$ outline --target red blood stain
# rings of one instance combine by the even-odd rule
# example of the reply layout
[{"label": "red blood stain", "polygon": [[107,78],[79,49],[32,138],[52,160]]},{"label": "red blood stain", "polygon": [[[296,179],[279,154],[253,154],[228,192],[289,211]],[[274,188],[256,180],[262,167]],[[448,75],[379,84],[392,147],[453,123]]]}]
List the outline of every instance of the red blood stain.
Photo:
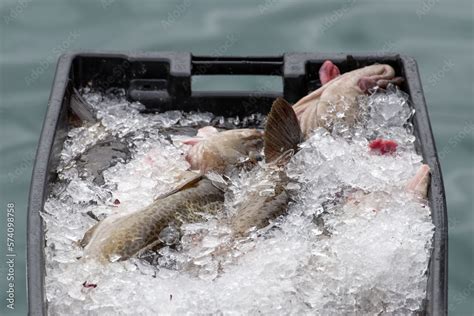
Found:
[{"label": "red blood stain", "polygon": [[120,204],[120,200],[119,199],[115,199],[113,203],[115,205],[119,205]]},{"label": "red blood stain", "polygon": [[392,140],[376,139],[369,143],[369,147],[372,151],[377,152],[382,155],[395,153],[398,145],[395,141]]},{"label": "red blood stain", "polygon": [[87,281],[85,281],[82,285],[84,286],[82,287],[89,288],[96,288],[97,286],[97,284],[91,283],[90,283]]}]

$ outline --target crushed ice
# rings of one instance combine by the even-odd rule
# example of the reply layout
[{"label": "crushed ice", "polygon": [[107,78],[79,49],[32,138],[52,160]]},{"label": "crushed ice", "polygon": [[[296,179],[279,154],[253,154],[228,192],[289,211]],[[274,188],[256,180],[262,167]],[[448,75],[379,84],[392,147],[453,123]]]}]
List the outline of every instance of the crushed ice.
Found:
[{"label": "crushed ice", "polygon": [[[101,122],[91,126],[71,129],[64,145],[58,169],[58,181],[53,184],[42,215],[46,225],[46,292],[50,314],[84,315],[133,314],[326,314],[412,314],[419,310],[426,295],[427,273],[433,230],[429,208],[403,190],[405,183],[414,175],[422,160],[415,150],[410,118],[413,113],[407,102],[407,95],[391,86],[387,91],[378,91],[359,100],[362,109],[357,124],[352,127],[336,124],[332,133],[319,129],[303,145],[287,166],[287,173],[292,180],[286,187],[293,195],[288,213],[272,222],[268,227],[252,232],[249,237],[233,240],[225,219],[232,215],[238,202],[253,189],[272,195],[273,186],[266,176],[265,165],[231,176],[224,211],[202,223],[185,224],[179,233],[173,226],[166,229],[159,236],[168,246],[132,259],[103,266],[92,261],[82,262],[82,251],[77,242],[96,221],[115,213],[127,214],[146,206],[158,195],[164,193],[178,181],[179,173],[189,167],[183,156],[185,148],[179,142],[184,136],[177,133],[175,127],[192,127],[191,132],[204,125],[224,127],[261,126],[265,117],[255,115],[242,119],[216,117],[209,113],[185,113],[174,111],[157,114],[141,114],[141,104],[127,102],[122,94],[106,96],[85,91],[84,96],[95,108]],[[109,166],[102,166],[103,184],[97,184],[91,174],[81,169],[78,159],[98,143],[111,137],[124,143],[130,152],[130,157],[119,159]],[[379,137],[395,140],[399,145],[394,155],[376,155],[368,150],[369,141]]]}]

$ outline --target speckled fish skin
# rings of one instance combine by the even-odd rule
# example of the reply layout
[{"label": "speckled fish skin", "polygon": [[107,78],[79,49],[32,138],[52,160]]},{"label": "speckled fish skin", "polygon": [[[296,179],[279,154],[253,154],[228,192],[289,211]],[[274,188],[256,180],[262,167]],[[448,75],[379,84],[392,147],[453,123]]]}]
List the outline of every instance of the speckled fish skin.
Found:
[{"label": "speckled fish skin", "polygon": [[231,226],[232,232],[235,237],[244,237],[253,228],[259,229],[268,225],[271,220],[283,214],[287,209],[290,198],[289,194],[286,190],[285,187],[288,182],[283,180],[286,178],[277,170],[278,175],[274,179],[276,182],[273,196],[260,196],[258,192],[251,192],[242,203],[231,221]]},{"label": "speckled fish skin", "polygon": [[344,113],[343,121],[350,125],[354,124],[357,115],[358,109],[357,97],[366,93],[361,87],[360,80],[369,80],[373,82],[387,82],[395,77],[395,71],[390,65],[384,64],[375,64],[345,73],[329,81],[318,89],[298,101],[293,107],[299,119],[301,129],[306,139],[310,136],[312,131],[319,127],[323,127],[331,131],[336,118],[336,112]]},{"label": "speckled fish skin", "polygon": [[267,183],[274,183],[274,193],[270,196],[262,196],[259,191],[254,191],[249,194],[241,204],[236,213],[231,220],[230,226],[235,237],[241,237],[246,235],[253,228],[259,229],[268,225],[272,219],[274,219],[286,211],[290,200],[290,196],[286,189],[289,179],[286,174],[284,169],[286,164],[292,156],[298,149],[299,144],[303,138],[296,115],[290,105],[283,98],[278,98],[273,104],[267,119],[264,138],[264,148],[266,164],[265,177]]},{"label": "speckled fish skin", "polygon": [[[125,216],[113,215],[98,223],[85,233],[81,243],[84,248],[84,258],[96,258],[103,262],[125,260],[144,250],[157,246],[160,242],[159,236],[163,229],[169,226],[179,228],[183,222],[203,221],[202,213],[213,214],[223,207],[224,191],[203,175],[192,173],[194,178],[200,178],[194,185],[175,190],[163,197],[156,200],[148,207]],[[234,169],[243,158],[249,158],[255,153],[259,152],[263,145],[263,132],[255,129],[241,129],[218,132],[215,128],[208,127],[200,129],[199,137],[192,139],[186,143],[193,145],[187,155],[187,159],[191,164],[192,169],[197,169],[203,174],[210,171],[224,173]]]},{"label": "speckled fish skin", "polygon": [[214,213],[221,209],[224,201],[224,191],[215,185],[208,179],[203,176],[193,184],[169,195],[159,198],[146,208],[124,216],[111,216],[100,222],[85,234],[82,243],[85,247],[84,258],[95,258],[102,262],[117,261],[125,260],[135,255],[139,252],[155,246],[160,243],[159,235],[162,230],[169,226],[180,227],[183,222],[194,222],[203,220],[202,213]]}]

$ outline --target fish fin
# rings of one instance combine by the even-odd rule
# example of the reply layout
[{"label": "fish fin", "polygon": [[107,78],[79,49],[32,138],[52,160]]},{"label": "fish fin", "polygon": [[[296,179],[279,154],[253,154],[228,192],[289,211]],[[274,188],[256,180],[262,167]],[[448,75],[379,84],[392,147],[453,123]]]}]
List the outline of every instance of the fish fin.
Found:
[{"label": "fish fin", "polygon": [[279,97],[274,102],[267,118],[264,135],[264,149],[265,159],[267,163],[272,162],[290,151],[296,152],[298,148],[298,144],[303,140],[302,132],[298,120],[294,111],[290,104],[283,98]]},{"label": "fish fin", "polygon": [[419,197],[426,199],[428,194],[431,177],[431,173],[430,168],[427,164],[423,164],[418,170],[415,175],[406,185],[406,190],[413,193]]},{"label": "fish fin", "polygon": [[155,198],[155,200],[162,199],[167,197],[180,191],[183,191],[190,188],[195,186],[198,182],[202,180],[204,176],[203,174],[196,174],[191,177],[191,178],[186,180],[186,181],[179,185],[175,188]]},{"label": "fish fin", "polygon": [[202,141],[204,139],[199,137],[195,137],[193,138],[187,139],[181,142],[184,144],[193,146]]},{"label": "fish fin", "polygon": [[229,184],[229,181],[225,179],[222,175],[216,172],[210,172],[206,174],[205,178],[206,178],[211,181],[211,184],[218,189],[224,192],[225,192]]},{"label": "fish fin", "polygon": [[161,240],[157,239],[139,250],[132,256],[134,256],[138,258],[140,258],[145,252],[149,250],[156,251],[165,245]]},{"label": "fish fin", "polygon": [[98,121],[95,115],[93,108],[80,94],[77,89],[74,88],[70,100],[70,108],[72,111],[81,121],[86,122],[95,123]]},{"label": "fish fin", "polygon": [[99,225],[101,223],[99,222],[98,222],[88,230],[87,231],[84,235],[82,239],[78,242],[81,247],[84,248],[88,245],[93,236],[95,231]]}]

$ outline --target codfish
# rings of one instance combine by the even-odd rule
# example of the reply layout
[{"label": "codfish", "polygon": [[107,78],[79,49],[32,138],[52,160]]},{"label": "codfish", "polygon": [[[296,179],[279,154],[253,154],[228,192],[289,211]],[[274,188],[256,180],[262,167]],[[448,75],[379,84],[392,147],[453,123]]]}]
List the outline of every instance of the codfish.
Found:
[{"label": "codfish", "polygon": [[[290,196],[286,188],[290,180],[284,171],[287,163],[298,150],[298,145],[303,141],[304,137],[293,109],[284,99],[279,98],[273,103],[265,129],[264,139],[265,167],[266,176],[265,183],[274,183],[274,188],[272,194],[262,194],[257,191],[252,191],[240,205],[231,221],[231,227],[234,237],[244,237],[253,229],[259,229],[268,225],[271,220],[285,213],[288,207]],[[416,199],[427,200],[430,178],[430,170],[428,165],[422,165],[415,175],[406,185],[406,191],[411,192]],[[369,203],[374,205],[380,192],[367,194],[363,199]],[[356,205],[360,202],[358,194],[354,194],[346,203]]]},{"label": "codfish", "polygon": [[224,201],[224,190],[203,175],[197,175],[178,188],[157,199],[149,206],[137,212],[121,216],[111,216],[98,223],[87,232],[81,242],[84,248],[84,257],[98,259],[102,262],[126,260],[140,252],[154,247],[166,242],[166,236],[161,236],[166,228],[177,229],[185,222],[204,221],[203,213],[212,214],[221,209]]},{"label": "codfish", "polygon": [[287,209],[290,198],[289,194],[286,189],[289,179],[286,175],[285,170],[285,166],[289,160],[298,149],[298,145],[303,141],[303,135],[293,108],[282,98],[278,98],[273,104],[270,112],[267,118],[264,135],[265,175],[267,183],[274,183],[274,190],[273,194],[262,196],[261,192],[253,191],[249,194],[241,204],[231,221],[231,228],[235,237],[245,236],[252,228],[258,229],[267,226],[271,220],[284,213]]},{"label": "codfish", "polygon": [[[359,190],[351,193],[348,197],[343,206],[346,208],[360,211],[370,209],[376,212],[383,208],[385,203],[391,199],[389,193],[381,191],[367,192]],[[404,188],[404,191],[410,193],[408,197],[426,205],[427,201],[431,177],[430,168],[427,164],[423,164],[417,171],[415,175],[407,182]]]},{"label": "codfish", "polygon": [[202,173],[213,171],[219,173],[227,173],[236,165],[242,163],[247,159],[254,161],[259,160],[259,153],[263,146],[263,132],[255,129],[237,129],[220,132],[214,127],[209,126],[199,129],[197,137],[185,141],[184,144],[193,145],[186,156],[186,160],[190,163],[192,170],[198,170]]},{"label": "codfish", "polygon": [[323,86],[298,101],[293,107],[300,121],[301,129],[306,140],[313,130],[319,127],[323,127],[331,131],[335,122],[342,121],[350,126],[355,123],[358,112],[358,104],[357,97],[366,93],[368,89],[376,85],[383,87],[390,83],[399,84],[403,79],[399,77],[395,77],[395,71],[390,65],[384,64],[375,64],[358,69],[339,75],[338,67],[327,60],[320,69],[320,80]]},{"label": "codfish", "polygon": [[196,169],[202,173],[189,172],[191,179],[165,195],[158,198],[149,206],[141,210],[125,215],[116,214],[108,217],[91,228],[80,242],[84,249],[84,258],[95,258],[102,262],[126,260],[140,252],[158,247],[165,242],[166,233],[170,231],[179,231],[180,226],[185,222],[205,221],[204,214],[212,214],[221,209],[223,205],[225,189],[220,182],[211,180],[203,174],[210,171],[221,173],[227,172],[239,166],[239,162],[254,156],[261,148],[263,144],[263,132],[255,130],[234,130],[219,132],[211,126],[200,129],[199,137],[184,142],[193,146],[187,154],[187,159],[191,164],[191,169]]}]

